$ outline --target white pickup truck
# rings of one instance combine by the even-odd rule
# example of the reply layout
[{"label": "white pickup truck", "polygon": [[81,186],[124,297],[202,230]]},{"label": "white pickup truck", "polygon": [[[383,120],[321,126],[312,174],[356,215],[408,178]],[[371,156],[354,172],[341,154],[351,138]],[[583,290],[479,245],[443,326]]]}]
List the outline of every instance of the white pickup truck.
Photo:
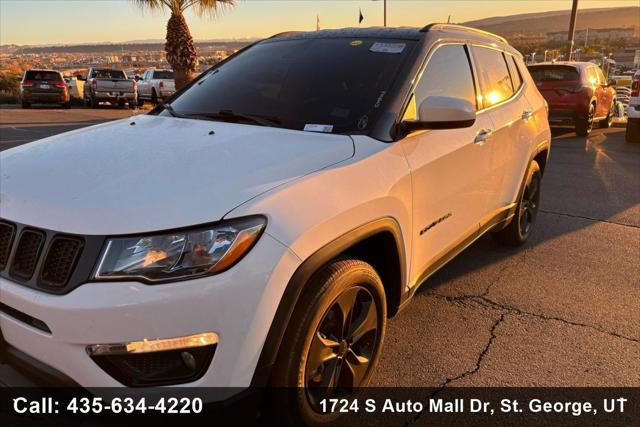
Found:
[{"label": "white pickup truck", "polygon": [[144,72],[142,77],[137,79],[138,85],[138,101],[140,106],[146,101],[156,104],[159,100],[163,100],[172,95],[175,91],[174,74],[172,70],[164,70],[151,69]]},{"label": "white pickup truck", "polygon": [[84,86],[84,101],[87,106],[97,107],[100,102],[109,102],[112,104],[116,104],[122,107],[127,103],[131,109],[137,107],[137,84],[135,80],[128,79],[124,71],[119,69],[103,68],[90,68]]}]

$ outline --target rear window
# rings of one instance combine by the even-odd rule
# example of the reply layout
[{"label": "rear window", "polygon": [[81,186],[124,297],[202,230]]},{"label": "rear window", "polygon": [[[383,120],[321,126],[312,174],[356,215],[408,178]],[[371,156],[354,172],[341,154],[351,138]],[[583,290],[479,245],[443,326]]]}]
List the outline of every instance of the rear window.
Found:
[{"label": "rear window", "polygon": [[62,77],[61,77],[60,73],[52,71],[27,71],[25,76],[25,80],[48,81],[62,81]]},{"label": "rear window", "polygon": [[173,79],[174,75],[173,71],[154,71],[153,74],[153,78],[156,79]]},{"label": "rear window", "polygon": [[96,78],[100,78],[121,79],[125,79],[127,78],[125,74],[122,70],[102,69],[98,69],[100,70],[94,70],[93,73],[93,77]]},{"label": "rear window", "polygon": [[176,112],[184,114],[213,114],[225,111],[240,114],[271,118],[280,127],[298,130],[308,128],[337,133],[369,131],[399,70],[415,43],[410,40],[333,38],[311,39],[278,40],[259,43],[210,71],[171,103]]},{"label": "rear window", "polygon": [[568,66],[530,66],[529,70],[532,77],[536,82],[570,81],[576,81],[580,80],[578,72],[576,68]]}]

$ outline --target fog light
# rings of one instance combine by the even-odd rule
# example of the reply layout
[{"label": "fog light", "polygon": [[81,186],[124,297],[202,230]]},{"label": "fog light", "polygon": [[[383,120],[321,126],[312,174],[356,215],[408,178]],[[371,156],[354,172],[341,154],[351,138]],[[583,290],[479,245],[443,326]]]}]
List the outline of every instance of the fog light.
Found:
[{"label": "fog light", "polygon": [[204,375],[214,355],[218,340],[217,334],[210,332],[192,336],[114,344],[100,344],[88,346],[86,351],[96,363],[107,373],[124,385],[132,387],[167,385],[194,381]]}]

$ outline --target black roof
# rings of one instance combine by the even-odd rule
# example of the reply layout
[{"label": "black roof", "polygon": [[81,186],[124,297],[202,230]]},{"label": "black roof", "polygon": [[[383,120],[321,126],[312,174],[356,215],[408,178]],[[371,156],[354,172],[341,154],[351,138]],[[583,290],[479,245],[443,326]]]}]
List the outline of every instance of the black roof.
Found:
[{"label": "black roof", "polygon": [[393,39],[420,40],[424,35],[419,28],[405,27],[370,27],[366,28],[353,28],[333,29],[305,32],[289,32],[277,34],[270,38],[284,39],[282,38],[293,39],[305,39],[328,38],[373,38],[382,39],[386,38]]}]

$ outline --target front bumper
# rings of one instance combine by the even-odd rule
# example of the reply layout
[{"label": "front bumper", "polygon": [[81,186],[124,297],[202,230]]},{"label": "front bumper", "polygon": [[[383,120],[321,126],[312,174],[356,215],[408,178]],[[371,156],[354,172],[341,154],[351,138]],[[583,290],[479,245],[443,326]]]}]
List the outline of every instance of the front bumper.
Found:
[{"label": "front bumper", "polygon": [[291,251],[265,233],[247,256],[235,267],[219,275],[188,281],[158,285],[147,285],[136,282],[98,282],[85,284],[65,295],[52,295],[0,278],[0,303],[43,322],[51,332],[35,327],[22,317],[8,314],[4,311],[0,313],[0,325],[4,339],[9,346],[50,367],[84,387],[105,387],[122,385],[98,366],[87,353],[86,348],[90,345],[184,336],[210,331],[219,334],[219,343],[210,366],[202,377],[187,385],[213,387],[248,387],[251,382],[265,339],[286,284],[300,262]]}]

